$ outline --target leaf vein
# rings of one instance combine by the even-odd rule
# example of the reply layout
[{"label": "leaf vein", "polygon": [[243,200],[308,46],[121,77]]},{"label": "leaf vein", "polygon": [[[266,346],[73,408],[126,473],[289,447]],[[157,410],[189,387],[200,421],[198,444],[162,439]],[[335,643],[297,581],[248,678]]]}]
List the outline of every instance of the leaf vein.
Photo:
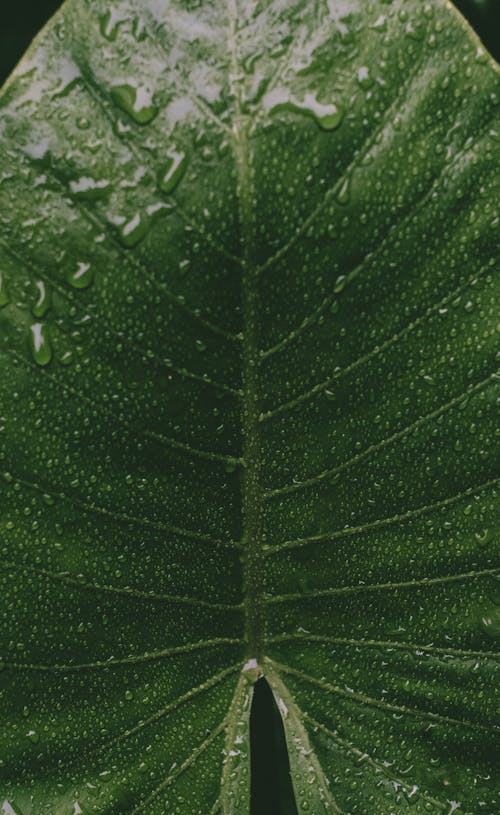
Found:
[{"label": "leaf vein", "polygon": [[427,645],[397,641],[359,639],[338,637],[320,634],[293,633],[285,634],[268,637],[267,642],[271,643],[292,642],[305,642],[343,645],[366,648],[379,648],[390,651],[394,650],[413,651],[427,653],[431,655],[462,657],[469,659],[475,658],[496,659],[500,658],[500,652],[451,648],[431,644]]},{"label": "leaf vein", "polygon": [[353,594],[384,590],[397,590],[403,588],[415,588],[452,582],[459,582],[487,577],[492,577],[500,574],[500,568],[476,570],[468,572],[431,578],[426,577],[407,581],[378,583],[379,584],[361,584],[350,586],[343,586],[326,589],[318,589],[307,592],[294,593],[279,595],[267,595],[263,600],[268,604],[278,604],[315,598],[349,594]]},{"label": "leaf vein", "polygon": [[457,494],[403,513],[354,526],[346,527],[329,532],[321,533],[307,537],[290,540],[278,545],[269,547],[265,552],[267,556],[285,549],[290,549],[318,542],[330,541],[352,535],[361,534],[376,528],[387,526],[397,523],[403,523],[433,510],[450,506],[459,501],[483,490],[498,484],[500,477],[497,477],[481,484],[470,487],[466,490]]},{"label": "leaf vein", "polygon": [[96,514],[112,518],[120,522],[169,532],[210,544],[234,548],[237,544],[233,541],[218,540],[197,531],[183,528],[160,521],[151,520],[147,518],[134,516],[116,512],[96,504],[79,500],[62,492],[55,492],[40,485],[6,471],[2,474],[7,483],[14,481],[26,487],[69,503],[71,505]]},{"label": "leaf vein", "polygon": [[[121,425],[131,432],[134,436],[138,436],[165,444],[169,447],[184,454],[212,462],[221,463],[233,466],[244,466],[243,458],[200,449],[163,434],[143,429],[128,421],[120,414],[116,414],[106,408],[105,404],[100,403],[100,411],[110,417],[116,423]],[[63,391],[71,394],[95,409],[96,405],[95,399],[91,399],[81,390],[69,385],[56,377],[46,368],[41,368],[9,346],[0,347],[0,352],[8,353],[21,363],[49,378],[55,386]]]},{"label": "leaf vein", "polygon": [[6,661],[0,663],[4,669],[45,672],[68,672],[113,668],[117,666],[136,665],[147,662],[160,660],[181,654],[191,653],[224,645],[240,645],[243,641],[239,639],[222,637],[149,652],[138,655],[132,655],[121,658],[111,658],[107,660],[99,660],[94,662],[82,663],[54,664],[23,663]]},{"label": "leaf vein", "polygon": [[424,49],[422,48],[419,57],[414,63],[400,87],[397,94],[381,116],[378,126],[372,129],[365,141],[356,151],[353,158],[338,180],[333,186],[326,190],[321,201],[305,219],[289,240],[259,267],[259,272],[262,273],[284,256],[289,251],[312,224],[316,218],[322,211],[329,199],[339,192],[347,176],[353,173],[356,168],[360,166],[379,137],[383,133],[390,122],[393,110],[400,110],[402,101],[406,95],[412,83],[418,74],[423,60]]},{"label": "leaf vein", "polygon": [[[303,712],[304,719],[309,722],[314,728],[319,730],[334,740],[345,752],[349,753],[357,758],[359,764],[364,761],[371,766],[377,772],[382,774],[389,780],[397,783],[406,794],[411,794],[412,790],[409,786],[407,781],[402,779],[396,774],[392,772],[382,763],[374,759],[365,752],[360,750],[351,743],[343,739],[336,733],[325,726],[312,717],[307,712]],[[449,809],[447,805],[430,796],[419,789],[419,795],[424,801],[449,812]]]},{"label": "leaf vein", "polygon": [[464,401],[474,394],[485,388],[498,378],[498,372],[496,371],[439,407],[419,418],[411,424],[376,443],[370,445],[362,451],[336,467],[321,472],[302,481],[267,491],[265,495],[266,499],[273,498],[281,495],[293,493],[316,484],[323,480],[331,478],[363,460],[368,456],[405,437],[410,433]]},{"label": "leaf vein", "polygon": [[129,587],[122,587],[85,581],[80,576],[64,572],[56,572],[22,563],[1,562],[0,570],[10,571],[29,572],[57,581],[85,590],[135,597],[147,600],[182,604],[205,609],[238,611],[242,609],[242,604],[235,604],[215,603],[198,598],[179,595],[174,595],[149,592]]},{"label": "leaf vein", "polygon": [[473,729],[482,732],[496,732],[498,728],[468,720],[456,719],[449,716],[404,705],[394,704],[367,695],[362,693],[337,686],[307,674],[301,671],[279,663],[274,663],[279,670],[286,674],[292,675],[306,683],[319,688],[327,693],[337,695],[359,704],[380,709],[396,715],[425,719],[438,724],[449,725]]}]

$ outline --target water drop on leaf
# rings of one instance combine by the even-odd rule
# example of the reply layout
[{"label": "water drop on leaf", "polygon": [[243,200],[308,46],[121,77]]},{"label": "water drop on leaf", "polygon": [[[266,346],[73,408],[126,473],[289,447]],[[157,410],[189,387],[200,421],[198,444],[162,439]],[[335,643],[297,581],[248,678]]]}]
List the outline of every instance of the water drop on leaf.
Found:
[{"label": "water drop on leaf", "polygon": [[52,351],[45,324],[38,322],[31,325],[31,348],[33,357],[36,363],[41,366],[45,366],[50,363],[52,356]]},{"label": "water drop on leaf", "polygon": [[50,308],[51,302],[50,292],[43,281],[39,280],[35,284],[38,291],[38,299],[32,308],[32,312],[35,317],[42,318]]},{"label": "water drop on leaf", "polygon": [[179,183],[186,169],[187,163],[186,155],[182,152],[173,150],[168,153],[168,160],[161,172],[160,176],[159,185],[162,191],[166,193],[171,193]]},{"label": "water drop on leaf", "polygon": [[144,214],[136,213],[128,220],[121,218],[113,219],[119,226],[119,236],[122,243],[127,247],[132,247],[138,244],[146,235],[150,226],[149,218]]},{"label": "water drop on leaf", "polygon": [[488,611],[483,614],[482,619],[482,625],[484,630],[490,637],[495,638],[500,637],[500,606],[493,606]]},{"label": "water drop on leaf", "polygon": [[99,24],[102,35],[111,42],[115,41],[117,36],[120,24],[123,22],[116,10],[112,8],[112,9],[101,16]]},{"label": "water drop on leaf", "polygon": [[339,275],[336,280],[334,287],[334,293],[338,293],[342,292],[345,287],[347,282],[347,278],[346,275]]},{"label": "water drop on leaf", "polygon": [[363,66],[358,69],[357,78],[359,83],[363,89],[369,89],[373,84],[373,80],[370,75],[369,70],[367,66]]},{"label": "water drop on leaf", "polygon": [[88,176],[83,176],[75,180],[70,181],[70,190],[75,197],[85,200],[93,200],[97,199],[110,190],[111,183],[106,179],[96,180]]},{"label": "water drop on leaf", "polygon": [[272,113],[283,110],[308,116],[315,120],[321,129],[328,130],[336,129],[340,124],[343,118],[344,112],[342,108],[333,103],[325,104],[319,102],[313,93],[306,93],[305,97],[303,102],[298,101],[282,91],[273,91],[268,96],[265,102],[267,109]]},{"label": "water drop on leaf", "polygon": [[92,283],[94,275],[92,267],[90,263],[78,262],[77,268],[70,271],[67,276],[67,282],[73,287],[77,289],[83,289],[88,287]]},{"label": "water drop on leaf", "polygon": [[137,87],[132,84],[122,84],[113,87],[111,93],[114,102],[124,111],[137,123],[142,125],[147,124],[153,120],[158,112],[158,108],[153,104],[150,93],[143,87]]}]

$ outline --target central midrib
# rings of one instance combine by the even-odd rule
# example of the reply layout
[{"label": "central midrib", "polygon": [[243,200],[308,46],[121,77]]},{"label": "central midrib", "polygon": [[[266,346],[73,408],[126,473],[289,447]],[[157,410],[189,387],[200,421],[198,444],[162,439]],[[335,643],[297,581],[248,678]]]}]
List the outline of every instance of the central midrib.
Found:
[{"label": "central midrib", "polygon": [[231,68],[230,83],[235,106],[235,116],[232,141],[237,173],[237,192],[242,243],[242,299],[243,319],[242,368],[243,392],[241,414],[244,466],[242,486],[242,518],[243,526],[241,549],[245,619],[245,639],[248,658],[262,662],[264,646],[263,587],[262,520],[262,458],[259,417],[260,413],[258,379],[259,358],[258,327],[260,310],[257,263],[254,256],[255,248],[255,206],[251,149],[249,143],[248,129],[249,121],[242,111],[240,73],[237,55],[236,38],[237,9],[235,0],[228,0],[229,42],[231,54]]}]

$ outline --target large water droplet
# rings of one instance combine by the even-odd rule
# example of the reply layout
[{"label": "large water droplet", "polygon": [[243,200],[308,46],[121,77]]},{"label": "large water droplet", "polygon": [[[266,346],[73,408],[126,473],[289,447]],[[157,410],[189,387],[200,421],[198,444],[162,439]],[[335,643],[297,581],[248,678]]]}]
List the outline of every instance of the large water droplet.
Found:
[{"label": "large water droplet", "polygon": [[357,76],[358,81],[362,88],[366,89],[370,88],[373,84],[373,79],[370,74],[368,66],[361,66],[358,71]]},{"label": "large water droplet", "polygon": [[379,32],[385,32],[387,29],[387,17],[384,15],[380,15],[370,27],[371,28]]},{"label": "large water droplet", "polygon": [[74,269],[67,273],[67,282],[73,287],[77,289],[83,289],[88,287],[92,283],[94,275],[93,269],[90,263],[78,262],[76,270]]},{"label": "large water droplet", "polygon": [[119,233],[122,243],[128,247],[132,247],[138,244],[145,236],[149,229],[149,220],[146,214],[137,213],[130,219],[125,221],[121,224]]},{"label": "large water droplet", "polygon": [[63,97],[68,95],[79,81],[81,77],[81,73],[79,67],[70,59],[66,58],[58,65],[58,83],[51,95],[53,99]]},{"label": "large water droplet", "polygon": [[44,281],[38,280],[35,284],[38,291],[38,299],[32,308],[32,312],[35,317],[42,318],[50,308],[51,302],[50,290],[46,286]]},{"label": "large water droplet", "polygon": [[143,18],[139,16],[133,19],[132,30],[133,35],[137,42],[141,42],[145,40],[147,36],[145,25]]},{"label": "large water droplet", "polygon": [[142,86],[137,86],[134,84],[122,84],[113,87],[111,93],[113,99],[118,106],[123,110],[138,124],[146,124],[152,121],[158,112],[158,108],[153,104],[150,92]]},{"label": "large water droplet", "polygon": [[345,287],[347,283],[347,276],[345,275],[339,275],[336,280],[335,282],[333,292],[338,293],[342,292]]},{"label": "large water droplet", "polygon": [[34,360],[39,366],[45,366],[52,360],[52,351],[45,324],[38,322],[31,325],[31,348]]},{"label": "large water droplet", "polygon": [[185,172],[187,164],[187,158],[184,152],[172,150],[168,154],[168,160],[161,172],[160,176],[159,185],[163,192],[168,193],[172,192],[178,184]]},{"label": "large water droplet", "polygon": [[479,46],[476,51],[476,61],[482,64],[486,63],[488,61],[488,57],[487,54],[483,48]]},{"label": "large water droplet", "polygon": [[85,200],[93,200],[98,198],[110,190],[110,181],[105,179],[97,180],[87,176],[83,176],[78,179],[71,181],[69,185],[71,191],[74,196]]},{"label": "large water droplet", "polygon": [[100,18],[100,29],[103,36],[110,41],[116,40],[120,24],[124,21],[117,10],[112,8]]},{"label": "large water droplet", "polygon": [[16,804],[14,809],[13,804],[6,800],[4,800],[1,806],[0,812],[4,815],[22,815],[20,810]]},{"label": "large water droplet", "polygon": [[325,130],[332,130],[338,127],[342,120],[344,113],[342,108],[333,103],[327,104],[319,102],[313,93],[306,93],[303,103],[289,96],[289,92],[282,89],[276,89],[267,95],[264,100],[264,105],[269,112],[273,113],[284,110],[308,116],[314,119],[321,128]]}]

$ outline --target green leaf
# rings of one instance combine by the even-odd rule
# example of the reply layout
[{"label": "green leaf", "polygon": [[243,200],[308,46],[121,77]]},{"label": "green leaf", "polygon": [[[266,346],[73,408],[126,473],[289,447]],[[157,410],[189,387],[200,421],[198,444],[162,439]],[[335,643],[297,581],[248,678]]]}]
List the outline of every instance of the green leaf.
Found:
[{"label": "green leaf", "polygon": [[265,674],[283,717],[298,813],[493,815],[497,811],[499,583],[494,319],[497,294],[499,71],[460,17],[445,0],[308,0],[68,0],[32,47],[6,86],[0,101],[0,406],[2,787],[6,815],[247,815],[250,808],[249,716],[254,681]]}]

